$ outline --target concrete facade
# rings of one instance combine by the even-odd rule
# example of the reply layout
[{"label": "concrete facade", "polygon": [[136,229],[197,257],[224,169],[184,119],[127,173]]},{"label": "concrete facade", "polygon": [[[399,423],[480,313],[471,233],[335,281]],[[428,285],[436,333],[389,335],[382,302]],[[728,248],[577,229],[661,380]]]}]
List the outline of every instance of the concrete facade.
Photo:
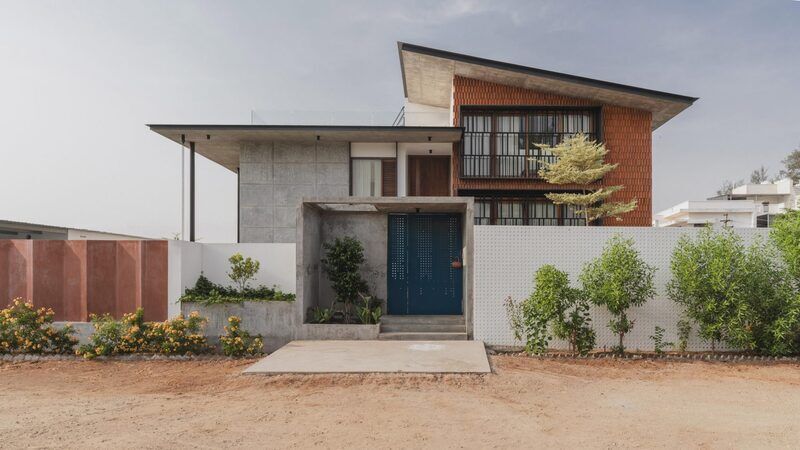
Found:
[{"label": "concrete facade", "polygon": [[291,243],[296,241],[296,229],[297,209],[302,198],[306,197],[329,196],[340,197],[349,195],[349,144],[345,142],[264,142],[243,144],[240,149],[239,182],[240,206],[239,212],[240,242],[247,243],[268,242]]}]

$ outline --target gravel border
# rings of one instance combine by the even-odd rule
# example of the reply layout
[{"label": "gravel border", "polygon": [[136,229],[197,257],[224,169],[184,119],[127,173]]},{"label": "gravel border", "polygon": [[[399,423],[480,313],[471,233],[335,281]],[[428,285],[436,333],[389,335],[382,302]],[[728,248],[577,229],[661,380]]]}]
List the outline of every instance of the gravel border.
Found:
[{"label": "gravel border", "polygon": [[626,353],[622,355],[606,352],[583,355],[566,352],[550,352],[539,355],[529,355],[525,352],[493,349],[489,348],[486,352],[493,354],[519,356],[540,359],[565,359],[576,360],[599,359],[626,360],[656,360],[679,361],[708,361],[731,362],[775,362],[800,363],[800,356],[774,356],[721,353],[667,353],[659,355],[652,353]]},{"label": "gravel border", "polygon": [[151,354],[131,354],[111,356],[99,356],[92,359],[87,359],[81,356],[74,355],[24,354],[2,354],[0,357],[0,362],[35,362],[58,361],[149,361],[157,360],[164,361],[234,361],[257,360],[266,355],[259,357],[243,357],[239,358],[213,354],[195,355],[173,355]]}]

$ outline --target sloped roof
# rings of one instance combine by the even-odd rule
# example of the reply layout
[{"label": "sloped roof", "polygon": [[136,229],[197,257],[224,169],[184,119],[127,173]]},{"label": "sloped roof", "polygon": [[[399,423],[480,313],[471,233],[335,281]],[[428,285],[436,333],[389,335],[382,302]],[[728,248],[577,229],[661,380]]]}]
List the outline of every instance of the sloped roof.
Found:
[{"label": "sloped roof", "polygon": [[611,104],[651,111],[653,118],[652,129],[656,129],[694,103],[698,98],[551,71],[404,43],[398,41],[398,47],[405,95],[409,101],[439,107],[450,107],[452,80],[455,75],[512,86],[569,96],[595,100],[600,104]]}]

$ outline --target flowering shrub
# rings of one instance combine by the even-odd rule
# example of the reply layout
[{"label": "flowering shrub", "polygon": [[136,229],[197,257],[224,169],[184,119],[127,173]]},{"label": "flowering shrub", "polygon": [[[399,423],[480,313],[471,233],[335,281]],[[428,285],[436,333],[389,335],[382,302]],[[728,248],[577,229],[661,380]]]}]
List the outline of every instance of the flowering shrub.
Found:
[{"label": "flowering shrub", "polygon": [[54,314],[53,309],[45,308],[34,309],[33,303],[25,302],[21,299],[15,299],[9,307],[0,311],[0,353],[55,353],[59,354],[70,353],[77,341],[73,336],[74,330],[71,325],[67,325],[61,329],[56,329],[52,326]]},{"label": "flowering shrub", "polygon": [[180,354],[197,354],[207,352],[209,348],[206,337],[200,333],[206,319],[199,316],[198,312],[193,312],[187,317],[180,316],[164,322],[143,322],[143,309],[139,308],[133,313],[125,314],[119,322],[109,315],[91,316],[95,331],[90,338],[90,342],[80,347],[77,353],[89,359],[99,356],[109,356],[119,354],[142,353]]},{"label": "flowering shrub", "polygon": [[228,318],[228,326],[225,326],[226,335],[220,337],[223,353],[227,356],[239,357],[257,355],[263,353],[263,341],[261,335],[252,336],[240,327],[241,323],[241,319],[235,315]]},{"label": "flowering shrub", "polygon": [[210,350],[206,337],[200,332],[207,320],[194,311],[186,318],[181,315],[171,320],[160,322],[149,323],[149,330],[147,330],[147,342],[153,352],[167,354],[197,354],[206,352]]}]

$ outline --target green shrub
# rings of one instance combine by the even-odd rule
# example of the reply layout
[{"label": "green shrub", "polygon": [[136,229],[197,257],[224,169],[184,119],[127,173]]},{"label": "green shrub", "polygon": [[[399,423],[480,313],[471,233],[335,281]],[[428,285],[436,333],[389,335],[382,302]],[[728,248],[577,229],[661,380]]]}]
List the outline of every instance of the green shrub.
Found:
[{"label": "green shrub", "polygon": [[330,308],[314,307],[310,307],[308,311],[309,321],[312,323],[322,324],[323,323],[328,323],[332,320],[333,312]]},{"label": "green shrub", "polygon": [[26,302],[21,299],[14,299],[7,309],[0,310],[0,353],[33,353],[37,354],[48,353],[63,354],[72,353],[74,347],[78,341],[73,337],[74,331],[73,327],[69,324],[60,329],[53,327],[54,312],[48,308],[35,309],[32,303]]},{"label": "green shrub", "polygon": [[326,242],[323,246],[326,252],[325,257],[321,260],[323,268],[329,279],[336,296],[336,302],[343,305],[344,322],[351,323],[353,319],[352,308],[353,303],[358,299],[359,294],[368,293],[367,282],[362,278],[359,270],[365,259],[361,242],[351,237],[336,238],[333,242]]},{"label": "green shrub", "polygon": [[162,322],[143,322],[143,309],[139,308],[133,313],[125,314],[121,320],[116,320],[108,314],[102,315],[92,315],[91,320],[95,329],[94,333],[89,337],[89,343],[80,346],[77,353],[89,359],[99,356],[109,356],[121,354],[144,353],[175,354],[201,354],[210,350],[206,337],[200,332],[206,320],[193,311],[188,317],[179,316],[173,319]]},{"label": "green shrub", "polygon": [[382,315],[382,302],[381,300],[370,295],[359,293],[360,301],[359,303],[355,305],[356,315],[360,323],[365,324],[376,324],[379,322]]},{"label": "green shrub", "polygon": [[664,347],[672,347],[674,344],[671,342],[665,342],[664,337],[665,329],[659,326],[655,326],[654,334],[649,337],[654,343],[654,350],[656,354],[660,355],[664,353]]},{"label": "green shrub", "polygon": [[550,265],[544,265],[535,273],[535,289],[529,298],[517,305],[511,298],[506,300],[506,309],[517,339],[524,340],[526,352],[538,355],[546,351],[552,338],[564,339],[568,341],[571,350],[584,355],[594,348],[595,333],[592,329],[588,303],[578,290],[570,287],[567,274]]},{"label": "green shrub", "polygon": [[633,329],[634,322],[627,317],[627,310],[633,306],[641,306],[655,295],[653,280],[655,268],[645,263],[633,245],[633,240],[623,238],[617,234],[606,245],[600,257],[586,265],[580,277],[584,293],[591,302],[599,306],[604,306],[614,317],[608,324],[611,331],[619,336],[619,342],[615,350],[620,353],[624,352],[624,336]]},{"label": "green shrub", "polygon": [[223,352],[226,356],[239,357],[259,355],[263,353],[263,338],[259,335],[253,336],[249,333],[241,328],[241,319],[235,315],[228,318],[228,325],[224,327],[226,334],[220,337],[220,341]]},{"label": "green shrub", "polygon": [[295,294],[285,293],[275,286],[271,288],[264,286],[259,286],[255,288],[247,287],[243,290],[216,284],[212,282],[201,273],[194,287],[186,289],[184,295],[181,296],[180,301],[185,302],[197,303],[203,305],[228,304],[233,303],[240,304],[246,301],[254,302],[277,301],[294,301],[296,298]]},{"label": "green shrub", "polygon": [[697,238],[683,237],[676,247],[671,260],[672,279],[668,285],[669,296],[684,307],[686,316],[696,323],[700,337],[711,342],[713,350],[720,341],[737,348],[775,355],[791,354],[800,350],[800,297],[790,274],[780,258],[776,247],[757,238],[748,248],[731,228],[717,231],[708,228],[701,231]]},{"label": "green shrub", "polygon": [[798,284],[800,284],[800,210],[793,210],[780,215],[776,219],[770,234],[771,239],[779,250],[788,269]]}]

